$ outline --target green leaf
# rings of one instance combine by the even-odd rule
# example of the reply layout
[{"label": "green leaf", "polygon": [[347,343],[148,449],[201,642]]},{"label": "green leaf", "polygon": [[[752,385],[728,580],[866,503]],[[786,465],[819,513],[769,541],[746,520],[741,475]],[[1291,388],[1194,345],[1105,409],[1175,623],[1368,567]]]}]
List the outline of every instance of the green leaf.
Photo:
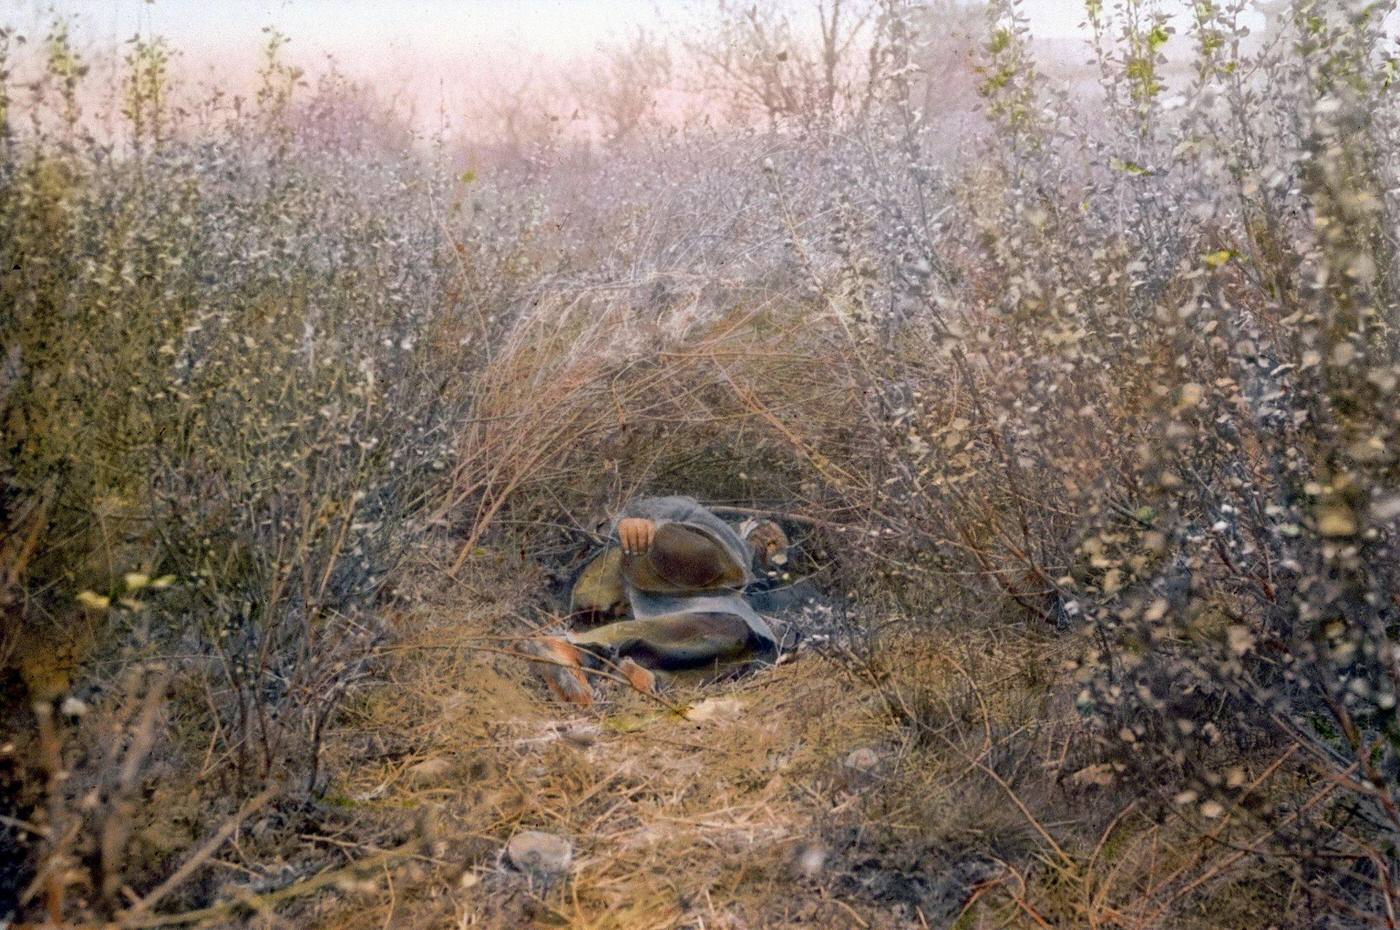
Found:
[{"label": "green leaf", "polygon": [[1155,52],[1167,43],[1169,37],[1169,33],[1163,24],[1156,24],[1149,32],[1147,36],[1147,44],[1150,51]]}]

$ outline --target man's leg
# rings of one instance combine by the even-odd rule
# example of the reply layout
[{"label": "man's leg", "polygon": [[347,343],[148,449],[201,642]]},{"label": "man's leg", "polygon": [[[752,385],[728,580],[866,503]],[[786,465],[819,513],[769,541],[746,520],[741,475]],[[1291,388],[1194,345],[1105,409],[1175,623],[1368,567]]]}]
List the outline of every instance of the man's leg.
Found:
[{"label": "man's leg", "polygon": [[621,626],[624,622],[597,628],[588,634],[594,641],[587,644],[577,644],[572,637],[548,635],[534,638],[525,651],[536,659],[537,670],[555,697],[563,701],[590,707],[595,697],[586,672],[612,666],[635,690],[654,694],[657,689],[656,674],[611,646],[599,644],[609,636],[591,636],[599,631]]},{"label": "man's leg", "polygon": [[561,637],[553,636],[542,636],[527,643],[525,650],[527,654],[535,657],[536,661],[532,662],[550,690],[560,700],[582,706],[590,706],[593,702],[593,691],[583,670],[586,664],[596,660],[590,654]]},{"label": "man's leg", "polygon": [[743,618],[728,613],[688,612],[652,618],[613,623],[570,637],[570,642],[605,659],[630,659],[647,669],[667,672],[712,669],[717,670],[770,657],[768,652],[752,633]]},{"label": "man's leg", "polygon": [[547,684],[559,699],[586,706],[592,704],[592,688],[587,684],[586,671],[612,667],[640,691],[654,692],[657,673],[699,672],[706,678],[737,671],[754,662],[774,660],[773,647],[755,637],[741,616],[715,612],[688,612],[652,618],[616,622],[566,637],[543,637],[536,641],[535,654],[539,656]]}]

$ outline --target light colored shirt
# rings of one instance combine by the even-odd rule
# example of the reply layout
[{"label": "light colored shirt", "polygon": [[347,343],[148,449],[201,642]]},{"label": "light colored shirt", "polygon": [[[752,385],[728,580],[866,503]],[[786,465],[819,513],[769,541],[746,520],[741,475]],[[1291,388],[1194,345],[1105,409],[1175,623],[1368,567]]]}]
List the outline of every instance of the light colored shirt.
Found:
[{"label": "light colored shirt", "polygon": [[675,523],[700,533],[713,540],[733,563],[723,574],[739,580],[737,585],[698,590],[657,592],[639,589],[624,573],[624,587],[635,618],[644,619],[670,614],[692,612],[724,613],[740,617],[757,637],[771,645],[777,642],[770,625],[756,612],[743,595],[743,587],[753,581],[750,565],[752,556],[747,544],[733,528],[690,497],[673,496],[654,498],[642,498],[629,503],[613,525],[613,536],[617,537],[617,521],[628,518],[650,519],[658,528],[667,523]]}]

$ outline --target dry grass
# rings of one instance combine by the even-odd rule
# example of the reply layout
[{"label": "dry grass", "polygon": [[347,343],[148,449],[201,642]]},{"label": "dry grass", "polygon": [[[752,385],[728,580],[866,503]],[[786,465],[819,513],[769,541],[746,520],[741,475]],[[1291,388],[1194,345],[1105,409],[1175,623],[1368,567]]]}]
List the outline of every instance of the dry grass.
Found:
[{"label": "dry grass", "polygon": [[[835,320],[812,315],[810,306],[788,302],[725,309],[693,296],[661,309],[649,304],[644,287],[616,291],[552,294],[541,297],[495,353],[483,370],[461,444],[466,451],[455,470],[456,490],[441,509],[445,515],[468,501],[477,505],[467,524],[467,539],[455,561],[459,566],[511,498],[537,496],[553,486],[559,494],[574,494],[579,470],[607,471],[626,461],[638,474],[688,467],[686,481],[695,483],[695,462],[717,445],[730,455],[720,480],[732,488],[734,459],[757,465],[762,447],[776,444],[816,478],[850,478],[813,447],[851,433],[850,412],[860,404],[853,359],[832,353]],[[606,490],[621,500],[638,490],[618,477]],[[820,370],[826,379],[821,392],[813,392],[812,375]]]},{"label": "dry grass", "polygon": [[[642,696],[610,684],[599,707],[582,711],[552,703],[525,663],[508,654],[530,627],[522,591],[541,580],[538,573],[481,558],[472,561],[472,584],[458,583],[399,621],[400,635],[385,652],[384,684],[350,704],[327,742],[328,803],[345,810],[344,829],[303,838],[344,852],[346,867],[303,882],[309,896],[276,919],[326,928],[567,926],[584,928],[1014,926],[1155,927],[1184,916],[1178,900],[1213,884],[1244,913],[1227,849],[1182,843],[1188,824],[1153,822],[1122,788],[1077,773],[1078,733],[1065,677],[1045,672],[1076,645],[1004,629],[889,638],[877,662],[832,648],[734,682],[679,688],[668,696],[698,719],[682,719]],[[502,859],[509,837],[532,828],[566,837],[574,846],[574,866],[568,878],[548,888],[534,883]],[[879,761],[868,773],[845,764],[850,752],[873,749]]]},{"label": "dry grass", "polygon": [[[377,760],[340,746],[333,793],[360,808],[384,812],[387,822],[410,817],[425,831],[434,866],[419,882],[378,897],[372,907],[330,908],[320,917],[323,926],[520,926],[527,923],[629,928],[744,925],[808,925],[815,916],[832,926],[846,925],[851,915],[816,881],[795,881],[792,863],[799,847],[819,840],[818,821],[857,802],[841,778],[839,761],[849,749],[880,738],[883,714],[873,692],[849,689],[814,656],[738,682],[704,688],[679,688],[671,698],[698,707],[700,720],[681,719],[653,702],[615,686],[597,710],[578,711],[551,703],[522,661],[475,647],[509,648],[510,602],[461,608],[441,604],[414,618],[394,649],[392,682],[349,710],[344,736],[369,734],[393,749]],[[548,830],[575,844],[575,872],[561,888],[539,889],[501,863],[498,850],[513,833],[526,829]]]}]

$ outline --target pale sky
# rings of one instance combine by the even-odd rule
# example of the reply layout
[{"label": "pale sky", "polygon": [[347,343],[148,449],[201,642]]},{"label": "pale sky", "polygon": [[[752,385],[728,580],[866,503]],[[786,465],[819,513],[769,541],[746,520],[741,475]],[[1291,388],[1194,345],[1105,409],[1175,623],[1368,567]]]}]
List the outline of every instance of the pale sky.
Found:
[{"label": "pale sky", "polygon": [[[307,51],[329,51],[338,54],[453,50],[459,52],[513,45],[548,54],[585,52],[598,42],[640,26],[654,27],[663,22],[696,23],[713,4],[700,0],[389,0],[0,0],[14,15],[4,17],[24,25],[45,19],[49,9],[75,15],[81,38],[101,43],[124,39],[137,32],[164,34],[178,47],[190,50],[208,47],[230,50],[261,43],[261,27],[273,23]],[[1037,37],[1077,36],[1084,9],[1080,0],[1025,0],[1024,8]]]},{"label": "pale sky", "polygon": [[658,19],[650,0],[346,0],[57,0],[21,0],[17,3],[41,14],[49,8],[78,16],[84,37],[99,41],[125,38],[136,32],[165,34],[178,47],[190,49],[201,46],[232,47],[260,44],[262,26],[274,25],[308,50],[338,53],[429,50],[452,48],[458,51],[517,43],[548,53],[582,50],[613,31]]},{"label": "pale sky", "polygon": [[[0,0],[0,21],[38,39],[55,12],[69,16],[79,48],[94,52],[115,47],[135,34],[165,36],[180,54],[176,69],[185,75],[204,76],[227,90],[250,85],[265,38],[262,28],[271,25],[290,37],[286,58],[315,74],[329,54],[350,77],[370,80],[389,93],[406,94],[420,116],[491,92],[492,87],[520,86],[535,73],[558,73],[571,60],[588,55],[601,42],[623,37],[638,28],[687,32],[713,18],[717,0]],[[1083,0],[1022,0],[1035,37],[1049,39],[1082,36]],[[1160,0],[1166,10],[1186,9],[1187,0]],[[812,0],[783,0],[797,9],[808,9]]]}]

